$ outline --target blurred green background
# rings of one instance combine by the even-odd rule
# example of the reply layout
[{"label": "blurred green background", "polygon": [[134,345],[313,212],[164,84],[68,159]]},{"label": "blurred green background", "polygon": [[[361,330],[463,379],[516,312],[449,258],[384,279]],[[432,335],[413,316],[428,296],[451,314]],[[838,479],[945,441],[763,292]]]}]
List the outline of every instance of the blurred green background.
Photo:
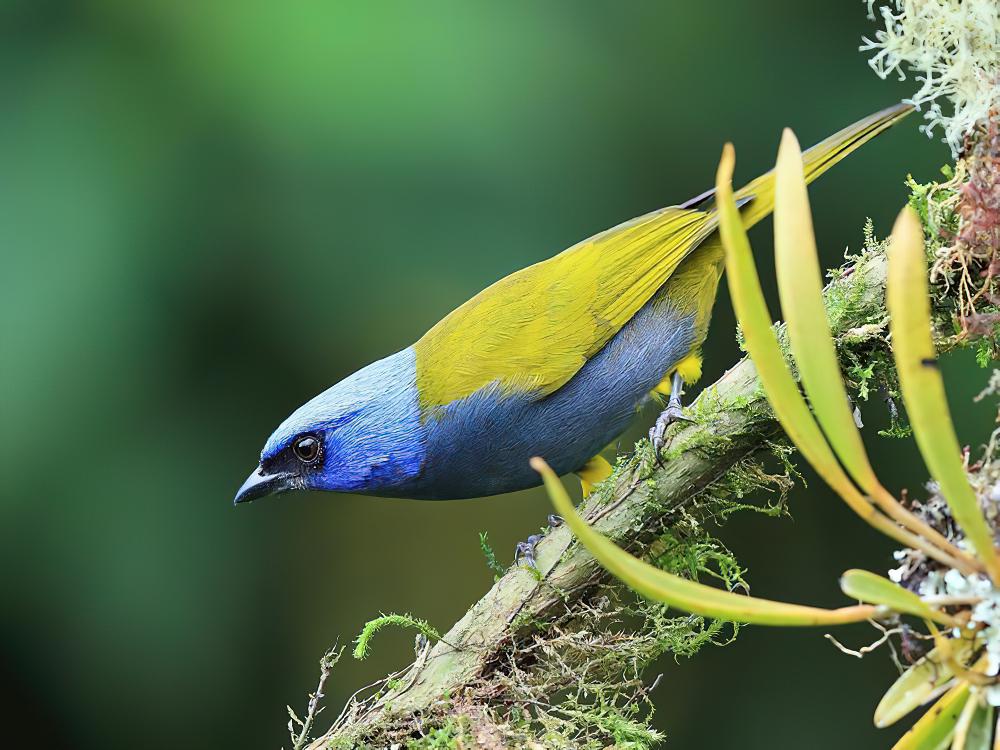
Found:
[{"label": "blurred green background", "polygon": [[[0,505],[0,676],[8,687],[6,736],[23,731],[52,748],[287,747],[285,703],[301,708],[315,683],[317,658],[339,637],[344,643],[378,610],[412,611],[444,630],[492,583],[476,539],[486,529],[505,561],[516,542],[540,524],[550,508],[540,492],[439,504],[313,494],[233,508],[231,500],[271,430],[298,404],[367,362],[408,345],[444,314],[490,282],[626,218],[685,199],[710,186],[723,141],[738,145],[738,178],[748,179],[772,163],[781,126],[792,125],[806,145],[908,94],[915,84],[878,81],[856,49],[870,28],[862,2],[457,3],[216,2],[109,0],[73,3],[23,0],[0,9],[0,200],[3,490]],[[875,732],[870,716],[894,669],[881,653],[861,661],[837,653],[818,632],[757,629],[746,629],[736,644],[676,664],[666,658],[655,698],[670,747],[888,747],[900,730]],[[755,594],[824,604],[841,603],[835,576],[847,566],[887,568],[891,547],[814,482],[791,498],[794,519],[735,518],[721,535],[750,567]],[[904,198],[905,173],[929,180],[948,159],[946,147],[919,134],[915,116],[843,163],[811,190],[826,266],[859,243],[866,215],[884,235]],[[342,661],[328,690],[331,719],[351,690],[408,661],[413,635],[387,631],[367,662]],[[918,489],[925,475],[912,444],[874,437],[884,406],[865,405],[872,457],[888,486]],[[962,356],[946,362],[953,407],[965,441],[984,441],[993,415],[971,403],[985,376]],[[707,352],[706,383],[738,357],[727,294],[721,293]],[[753,233],[763,275],[770,278],[770,222]],[[864,627],[839,633],[856,646],[872,639]]]}]

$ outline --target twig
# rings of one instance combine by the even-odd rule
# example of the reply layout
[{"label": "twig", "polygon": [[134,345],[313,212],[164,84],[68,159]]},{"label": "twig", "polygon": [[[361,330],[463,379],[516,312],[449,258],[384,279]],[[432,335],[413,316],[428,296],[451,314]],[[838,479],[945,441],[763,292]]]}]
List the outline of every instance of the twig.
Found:
[{"label": "twig", "polygon": [[[300,720],[290,706],[286,707],[290,717],[288,727],[293,750],[301,750],[305,747],[309,740],[310,733],[317,717],[324,709],[319,705],[324,697],[323,690],[332,670],[340,660],[344,649],[336,644],[324,654],[320,661],[320,677],[315,691],[310,694],[305,718]],[[300,728],[297,735],[295,729],[296,724]]]}]

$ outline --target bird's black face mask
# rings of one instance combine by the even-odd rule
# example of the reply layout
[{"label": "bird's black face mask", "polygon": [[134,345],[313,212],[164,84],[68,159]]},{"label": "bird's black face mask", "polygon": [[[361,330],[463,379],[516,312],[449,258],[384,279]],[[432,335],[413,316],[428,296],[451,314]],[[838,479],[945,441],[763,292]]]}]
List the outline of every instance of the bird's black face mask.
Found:
[{"label": "bird's black face mask", "polygon": [[238,491],[234,500],[234,504],[252,501],[264,497],[307,487],[306,478],[309,472],[317,470],[323,463],[323,442],[320,436],[312,434],[304,434],[296,437],[288,447],[271,457],[263,460],[256,470],[249,476]]}]

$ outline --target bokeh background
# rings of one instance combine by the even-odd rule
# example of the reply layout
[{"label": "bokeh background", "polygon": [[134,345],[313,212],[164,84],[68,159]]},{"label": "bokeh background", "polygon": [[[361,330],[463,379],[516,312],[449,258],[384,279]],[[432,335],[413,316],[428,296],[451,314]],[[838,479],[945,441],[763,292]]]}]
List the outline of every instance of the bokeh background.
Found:
[{"label": "bokeh background", "polygon": [[[910,93],[915,84],[878,81],[856,47],[870,29],[862,2],[479,2],[373,3],[152,0],[5,1],[0,12],[0,301],[2,397],[0,536],[0,672],[7,739],[21,732],[51,748],[287,747],[285,704],[302,708],[322,651],[381,610],[410,611],[445,629],[492,583],[476,538],[485,529],[506,562],[515,542],[540,525],[549,508],[540,492],[440,504],[310,494],[233,508],[231,500],[270,431],[297,405],[353,370],[410,343],[444,314],[490,282],[626,218],[687,198],[710,186],[722,142],[736,141],[741,179],[772,163],[781,126],[792,125],[805,145]],[[655,699],[670,748],[887,748],[901,729],[875,732],[869,717],[894,668],[883,654],[859,660],[839,654],[816,631],[745,630],[736,643],[678,663],[665,658]],[[791,519],[736,517],[719,533],[750,568],[755,594],[825,604],[841,603],[835,576],[849,566],[888,568],[891,547],[814,482],[793,492]],[[866,215],[884,235],[903,200],[906,172],[928,180],[948,158],[946,147],[919,134],[913,117],[819,180],[812,193],[825,264],[834,267],[847,246],[857,248]],[[351,691],[411,657],[412,633],[380,634],[368,662],[343,661],[329,684],[330,716]],[[884,406],[864,405],[873,460],[888,486],[918,488],[924,476],[912,444],[875,437]],[[963,440],[983,442],[993,414],[970,403],[986,375],[962,355],[944,363]],[[728,297],[722,292],[707,350],[706,383],[738,357]],[[770,277],[770,222],[753,236],[765,277]],[[871,639],[863,627],[840,635],[857,646]]]}]

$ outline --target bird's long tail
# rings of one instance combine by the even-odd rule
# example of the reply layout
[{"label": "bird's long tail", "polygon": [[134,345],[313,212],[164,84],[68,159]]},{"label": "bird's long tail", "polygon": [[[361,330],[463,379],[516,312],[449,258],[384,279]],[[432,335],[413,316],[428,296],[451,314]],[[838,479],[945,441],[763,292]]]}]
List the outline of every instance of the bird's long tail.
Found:
[{"label": "bird's long tail", "polygon": [[[914,109],[911,105],[899,104],[871,115],[841,130],[805,151],[803,157],[806,183],[810,182],[853,151],[909,114]],[[769,172],[755,179],[736,192],[734,196],[738,202],[742,199],[748,202],[742,213],[745,225],[749,227],[768,215],[774,207],[774,172]]]}]

